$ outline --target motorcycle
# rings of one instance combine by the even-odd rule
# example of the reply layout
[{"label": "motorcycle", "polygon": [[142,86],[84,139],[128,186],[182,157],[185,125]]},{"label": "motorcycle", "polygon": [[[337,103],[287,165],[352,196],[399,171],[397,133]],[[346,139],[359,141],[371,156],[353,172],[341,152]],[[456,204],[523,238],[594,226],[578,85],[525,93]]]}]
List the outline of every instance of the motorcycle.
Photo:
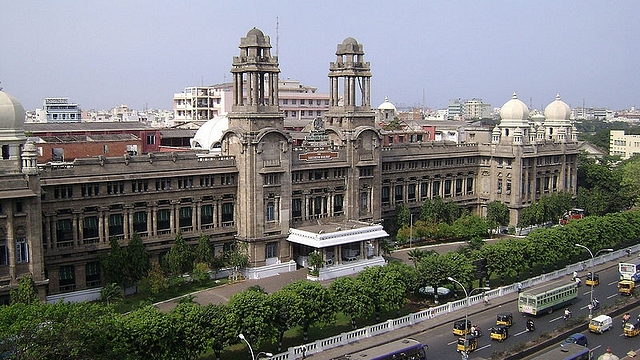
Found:
[{"label": "motorcycle", "polygon": [[528,320],[526,323],[526,331],[531,332],[535,331],[535,325],[533,321],[532,320]]}]

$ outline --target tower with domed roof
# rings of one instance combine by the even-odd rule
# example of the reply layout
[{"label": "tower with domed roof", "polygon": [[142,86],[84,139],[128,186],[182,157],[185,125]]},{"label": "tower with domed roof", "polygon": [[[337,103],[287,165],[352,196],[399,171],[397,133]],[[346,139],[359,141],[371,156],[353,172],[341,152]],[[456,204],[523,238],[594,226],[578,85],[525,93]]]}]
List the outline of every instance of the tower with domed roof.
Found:
[{"label": "tower with domed roof", "polygon": [[544,122],[546,139],[549,140],[561,142],[573,142],[577,141],[577,134],[573,131],[573,127],[570,119],[571,113],[571,109],[566,103],[562,101],[559,94],[557,94],[555,100],[550,103],[544,110],[545,121]]},{"label": "tower with domed roof", "polygon": [[277,57],[271,55],[270,39],[259,29],[253,27],[239,43],[240,55],[234,57],[231,72],[233,76],[233,106],[228,115],[228,129],[223,132],[221,139],[221,154],[233,156],[238,170],[237,177],[237,200],[233,209],[235,225],[237,229],[236,239],[247,243],[249,253],[262,255],[251,257],[251,267],[265,265],[265,238],[274,245],[276,257],[288,260],[288,249],[286,242],[289,226],[291,204],[287,196],[291,191],[290,152],[291,137],[284,131],[284,117],[279,107],[278,96],[278,75],[280,71]]},{"label": "tower with domed roof", "polygon": [[9,291],[18,286],[18,280],[24,276],[31,276],[35,283],[40,297],[44,299],[47,281],[44,274],[44,265],[42,251],[42,236],[40,186],[36,160],[36,149],[32,142],[27,143],[23,153],[23,146],[25,142],[24,127],[25,111],[19,101],[7,93],[0,90],[0,248],[0,304],[9,302]]},{"label": "tower with domed roof", "polygon": [[575,195],[577,190],[577,142],[569,118],[570,108],[558,98],[545,109],[543,117],[538,113],[530,114],[530,109],[514,94],[500,109],[500,123],[495,126],[492,132],[490,145],[480,147],[481,161],[489,167],[481,171],[478,178],[480,200],[487,202],[497,200],[506,204],[510,210],[510,224],[518,224],[520,210],[543,197],[559,191],[567,191]]}]

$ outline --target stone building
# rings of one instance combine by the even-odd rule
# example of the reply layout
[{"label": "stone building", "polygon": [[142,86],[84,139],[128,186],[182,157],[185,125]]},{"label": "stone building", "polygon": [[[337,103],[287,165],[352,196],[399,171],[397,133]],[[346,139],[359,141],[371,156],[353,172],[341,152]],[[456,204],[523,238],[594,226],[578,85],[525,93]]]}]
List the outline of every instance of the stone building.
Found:
[{"label": "stone building", "polygon": [[329,63],[329,110],[298,132],[284,125],[284,113],[279,104],[279,60],[271,54],[270,38],[254,27],[240,40],[240,54],[233,59],[231,72],[233,76],[232,107],[226,118],[201,127],[210,133],[196,135],[192,151],[78,158],[71,162],[35,165],[36,149],[23,135],[22,120],[25,114],[17,101],[0,91],[0,140],[2,147],[0,218],[0,241],[4,241],[4,262],[0,262],[0,291],[4,300],[21,275],[31,274],[49,301],[95,299],[104,281],[98,259],[99,254],[108,251],[110,238],[117,238],[124,247],[135,232],[140,235],[155,262],[170,249],[178,233],[193,245],[202,234],[209,235],[216,254],[221,254],[237,242],[246,243],[250,262],[243,274],[250,278],[260,278],[308,266],[311,253],[319,252],[324,263],[317,276],[320,280],[351,274],[368,266],[384,264],[378,241],[388,237],[384,224],[393,220],[396,206],[403,203],[416,214],[424,201],[439,196],[482,215],[488,203],[497,199],[509,205],[512,224],[517,224],[519,211],[545,194],[560,191],[575,192],[577,145],[564,103],[558,98],[545,111],[546,120],[531,121],[527,107],[515,97],[502,106],[502,121],[493,129],[473,127],[465,129],[464,141],[413,141],[384,144],[386,135],[376,122],[376,111],[370,107],[371,66],[364,59],[364,47],[351,37],[338,44],[335,61]]}]

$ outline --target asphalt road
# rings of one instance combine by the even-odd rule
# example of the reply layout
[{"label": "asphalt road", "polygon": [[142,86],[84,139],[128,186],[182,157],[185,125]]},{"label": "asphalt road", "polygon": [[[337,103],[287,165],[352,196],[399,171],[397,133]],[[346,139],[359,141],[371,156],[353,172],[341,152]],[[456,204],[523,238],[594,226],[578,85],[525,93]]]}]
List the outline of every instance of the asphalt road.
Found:
[{"label": "asphalt road", "polygon": [[[527,318],[518,312],[516,300],[469,316],[471,323],[479,325],[483,332],[479,342],[478,349],[470,354],[470,359],[480,358],[489,359],[494,352],[506,351],[517,346],[523,346],[526,342],[538,338],[541,333],[550,333],[557,327],[564,326],[563,312],[559,311],[536,317],[532,317],[536,325],[536,331],[531,333],[525,331],[525,325]],[[428,358],[442,360],[458,360],[462,357],[456,352],[457,338],[452,332],[452,323],[447,323],[411,337],[429,345]],[[634,339],[628,339],[621,337],[620,318],[615,318],[613,331],[600,335],[590,333],[586,334],[592,347],[603,347],[601,354],[609,346],[616,352],[625,352],[634,347],[640,347],[639,337]],[[600,285],[593,287],[594,297],[600,300],[600,308],[603,309],[614,304],[619,297],[617,289],[618,274],[617,263],[610,263],[608,268],[598,272],[600,276]],[[502,312],[511,312],[514,317],[514,323],[510,329],[508,338],[502,342],[491,340],[487,329],[495,325],[496,315]],[[588,306],[590,299],[591,287],[583,285],[579,288],[578,298],[569,307],[574,317],[587,319],[589,313]],[[571,281],[570,276],[553,281],[559,285]],[[634,315],[640,314],[640,308]],[[580,274],[584,279],[585,272]],[[464,314],[460,314],[460,318],[464,318]],[[557,339],[559,343],[565,339]]]}]

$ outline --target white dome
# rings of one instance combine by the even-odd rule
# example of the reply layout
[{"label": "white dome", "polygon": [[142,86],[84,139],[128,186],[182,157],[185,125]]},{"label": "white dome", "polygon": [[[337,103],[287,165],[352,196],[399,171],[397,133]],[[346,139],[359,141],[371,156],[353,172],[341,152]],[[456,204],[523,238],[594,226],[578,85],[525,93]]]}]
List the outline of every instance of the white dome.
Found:
[{"label": "white dome", "polygon": [[517,98],[517,94],[514,92],[512,98],[503,105],[500,110],[500,116],[503,121],[515,121],[519,122],[526,121],[529,116],[529,109],[522,101]]},{"label": "white dome", "polygon": [[15,141],[13,140],[24,140],[24,130],[25,110],[19,101],[10,95],[0,90],[0,139]]},{"label": "white dome", "polygon": [[556,94],[556,99],[552,102],[545,108],[544,113],[547,121],[566,121],[570,120],[571,110],[569,106],[564,102],[560,98],[560,94]]},{"label": "white dome", "polygon": [[24,128],[25,111],[19,101],[10,95],[0,90],[0,129],[23,130]]},{"label": "white dome", "polygon": [[378,107],[379,110],[391,110],[395,112],[396,111],[396,107],[388,100],[388,97],[385,97],[385,101],[381,104]]},{"label": "white dome", "polygon": [[192,149],[204,149],[211,150],[220,140],[224,131],[228,130],[229,124],[228,119],[226,115],[221,115],[213,118],[204,123],[198,130],[195,135],[190,141]]}]

